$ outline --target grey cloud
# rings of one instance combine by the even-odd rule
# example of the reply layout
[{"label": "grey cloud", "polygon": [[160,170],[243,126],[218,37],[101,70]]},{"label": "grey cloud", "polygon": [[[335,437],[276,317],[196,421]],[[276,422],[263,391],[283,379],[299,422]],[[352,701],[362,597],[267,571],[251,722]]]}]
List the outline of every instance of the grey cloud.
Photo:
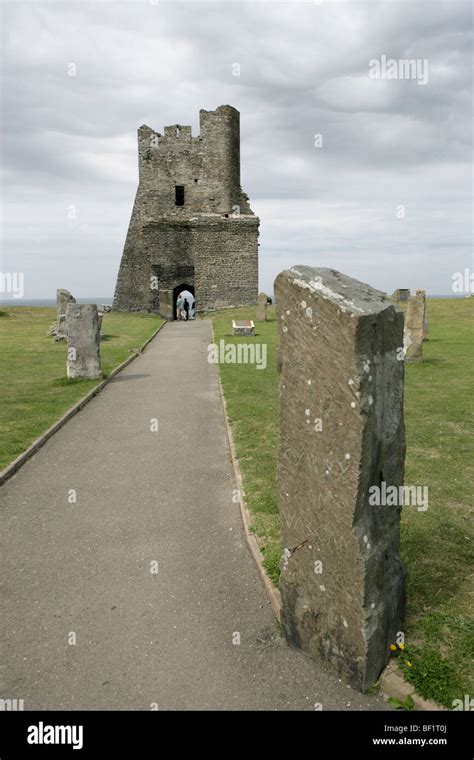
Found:
[{"label": "grey cloud", "polygon": [[[198,131],[198,110],[229,102],[241,111],[243,184],[262,222],[261,287],[270,291],[275,273],[294,262],[329,265],[389,290],[400,284],[425,287],[432,292],[450,292],[450,273],[471,265],[469,224],[471,212],[470,166],[472,87],[470,68],[471,10],[469,2],[402,2],[244,3],[172,2],[40,3],[8,3],[3,7],[2,98],[3,227],[2,269],[27,270],[30,283],[29,297],[50,297],[58,286],[68,287],[80,296],[111,295],[136,187],[136,128],[144,122],[158,130],[170,123],[191,124]],[[428,58],[430,81],[424,88],[413,81],[376,81],[368,79],[368,62],[383,55],[395,58]],[[66,217],[70,203],[77,207],[78,221],[73,230]],[[406,205],[406,219],[396,219],[396,205]],[[314,147],[314,134],[323,134],[323,148]],[[232,77],[232,63],[240,63],[241,77]],[[67,76],[70,62],[77,66],[77,77]]]}]

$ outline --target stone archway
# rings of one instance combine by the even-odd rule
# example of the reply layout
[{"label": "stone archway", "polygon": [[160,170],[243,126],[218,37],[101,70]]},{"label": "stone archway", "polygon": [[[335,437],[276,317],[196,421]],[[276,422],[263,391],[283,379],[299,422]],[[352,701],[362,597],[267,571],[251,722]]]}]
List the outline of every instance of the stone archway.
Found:
[{"label": "stone archway", "polygon": [[[176,320],[176,304],[179,293],[185,291],[189,291],[195,299],[195,291],[194,286],[186,283],[182,283],[173,289],[173,320]],[[190,306],[192,305],[190,302]]]}]

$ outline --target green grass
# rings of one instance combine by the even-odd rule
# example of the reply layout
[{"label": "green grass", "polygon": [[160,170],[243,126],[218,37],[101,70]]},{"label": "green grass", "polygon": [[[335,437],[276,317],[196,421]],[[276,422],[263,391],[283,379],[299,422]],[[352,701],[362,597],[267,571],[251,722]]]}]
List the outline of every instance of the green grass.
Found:
[{"label": "green grass", "polygon": [[[220,364],[219,367],[227,405],[227,409],[244,481],[245,494],[253,517],[252,529],[260,541],[267,573],[274,582],[278,583],[281,542],[275,478],[278,411],[279,406],[278,391],[278,379],[275,357],[277,339],[275,309],[269,308],[269,321],[256,324],[256,341],[267,344],[267,369],[257,370],[254,365],[236,364]],[[231,329],[232,319],[255,318],[255,309],[237,309],[220,313],[213,318],[214,331],[216,342],[223,338],[226,342],[249,343],[248,337],[233,338]]]},{"label": "green grass", "polygon": [[[0,470],[13,460],[75,403],[97,384],[100,380],[67,380],[66,375],[66,342],[55,343],[45,334],[55,318],[55,309],[44,308],[12,307],[0,310],[0,396],[2,400],[0,407]],[[106,337],[101,343],[102,370],[105,377],[119,364],[129,357],[132,349],[139,349],[163,321],[156,316],[144,314],[107,313],[103,319],[102,331]]]},{"label": "green grass", "polygon": [[[474,572],[473,486],[474,480],[474,416],[473,393],[474,363],[474,298],[454,300],[429,299],[430,339],[424,345],[424,362],[406,365],[405,414],[407,442],[406,484],[429,486],[429,509],[424,513],[408,507],[403,510],[401,532],[401,553],[408,571],[407,584],[406,647],[399,662],[407,678],[421,695],[451,708],[453,700],[474,693],[474,622],[473,618]],[[259,539],[267,572],[274,582],[278,583],[281,543],[277,504],[276,475],[278,419],[278,380],[275,363],[276,339],[276,317],[272,307],[268,323],[256,323],[257,340],[268,345],[268,369],[259,371],[252,365],[219,365],[225,395],[244,482],[245,494],[253,519],[253,530]],[[231,318],[255,318],[255,309],[247,308],[218,313],[213,320],[216,340],[249,342],[248,338],[231,338]]]}]

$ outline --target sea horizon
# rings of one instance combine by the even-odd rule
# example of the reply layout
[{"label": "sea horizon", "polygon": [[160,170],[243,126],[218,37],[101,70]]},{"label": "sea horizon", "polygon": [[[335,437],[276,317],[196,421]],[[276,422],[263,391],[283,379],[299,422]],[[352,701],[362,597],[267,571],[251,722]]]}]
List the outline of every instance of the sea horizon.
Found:
[{"label": "sea horizon", "polygon": [[[36,308],[56,307],[56,298],[44,299],[30,299],[0,298],[0,307],[11,306],[26,306]],[[109,297],[102,297],[76,298],[76,302],[82,304],[90,303],[95,304],[100,308],[105,305],[112,305],[113,301],[113,296]],[[426,298],[453,299],[460,299],[468,297],[470,294],[427,294]],[[271,295],[273,302],[275,302],[274,295]]]},{"label": "sea horizon", "polygon": [[[2,298],[0,301],[0,306],[27,306],[40,308],[51,307],[56,307],[56,298],[48,299],[28,299],[12,298],[6,299]],[[113,301],[113,296],[109,298],[105,297],[76,298],[76,302],[82,304],[95,304],[99,307],[106,305],[112,305]]]}]

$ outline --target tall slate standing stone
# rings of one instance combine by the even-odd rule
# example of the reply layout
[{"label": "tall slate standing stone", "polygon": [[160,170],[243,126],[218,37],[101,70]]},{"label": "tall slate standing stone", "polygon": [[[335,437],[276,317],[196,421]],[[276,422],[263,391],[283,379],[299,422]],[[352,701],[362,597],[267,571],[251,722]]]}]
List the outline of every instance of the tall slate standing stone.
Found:
[{"label": "tall slate standing stone", "polygon": [[67,305],[70,303],[74,303],[77,301],[68,290],[60,288],[56,292],[56,299],[57,317],[49,329],[47,333],[48,336],[53,336],[55,343],[66,339],[65,317]]},{"label": "tall slate standing stone", "polygon": [[332,664],[354,687],[363,691],[376,681],[388,660],[390,644],[401,629],[404,606],[404,569],[399,556],[400,507],[370,506],[369,489],[384,482],[397,486],[404,483],[405,438],[403,412],[404,361],[399,360],[403,336],[403,313],[383,293],[333,270],[299,266],[281,273],[274,282],[279,326],[280,414],[280,437],[278,459],[278,495],[284,548],[280,586],[282,601],[282,628],[290,644]]},{"label": "tall slate standing stone", "polygon": [[428,306],[428,302],[425,295],[424,321],[423,324],[423,341],[428,341],[429,337],[429,325]]},{"label": "tall slate standing stone", "polygon": [[175,317],[173,306],[173,290],[167,289],[162,289],[160,292],[160,312],[163,317],[168,321],[173,321]]},{"label": "tall slate standing stone", "polygon": [[405,322],[404,337],[404,341],[405,361],[414,363],[418,363],[422,361],[422,346],[425,332],[426,304],[425,291],[420,289],[410,296],[408,300]]},{"label": "tall slate standing stone", "polygon": [[65,341],[67,339],[66,320],[66,316],[63,312],[63,314],[58,314],[56,321],[51,329],[54,337],[54,341],[57,342]]},{"label": "tall slate standing stone", "polygon": [[267,317],[268,298],[265,293],[260,293],[258,296],[257,301],[256,320],[261,322],[266,321]]},{"label": "tall slate standing stone", "polygon": [[57,289],[56,297],[57,311],[58,316],[61,315],[65,315],[67,306],[70,303],[76,303],[76,299],[72,295],[67,289],[62,289]]},{"label": "tall slate standing stone", "polygon": [[68,351],[67,366],[67,377],[72,378],[95,379],[101,377],[100,346],[100,335],[98,311],[96,304],[78,304],[74,303],[67,306],[66,319]]}]

